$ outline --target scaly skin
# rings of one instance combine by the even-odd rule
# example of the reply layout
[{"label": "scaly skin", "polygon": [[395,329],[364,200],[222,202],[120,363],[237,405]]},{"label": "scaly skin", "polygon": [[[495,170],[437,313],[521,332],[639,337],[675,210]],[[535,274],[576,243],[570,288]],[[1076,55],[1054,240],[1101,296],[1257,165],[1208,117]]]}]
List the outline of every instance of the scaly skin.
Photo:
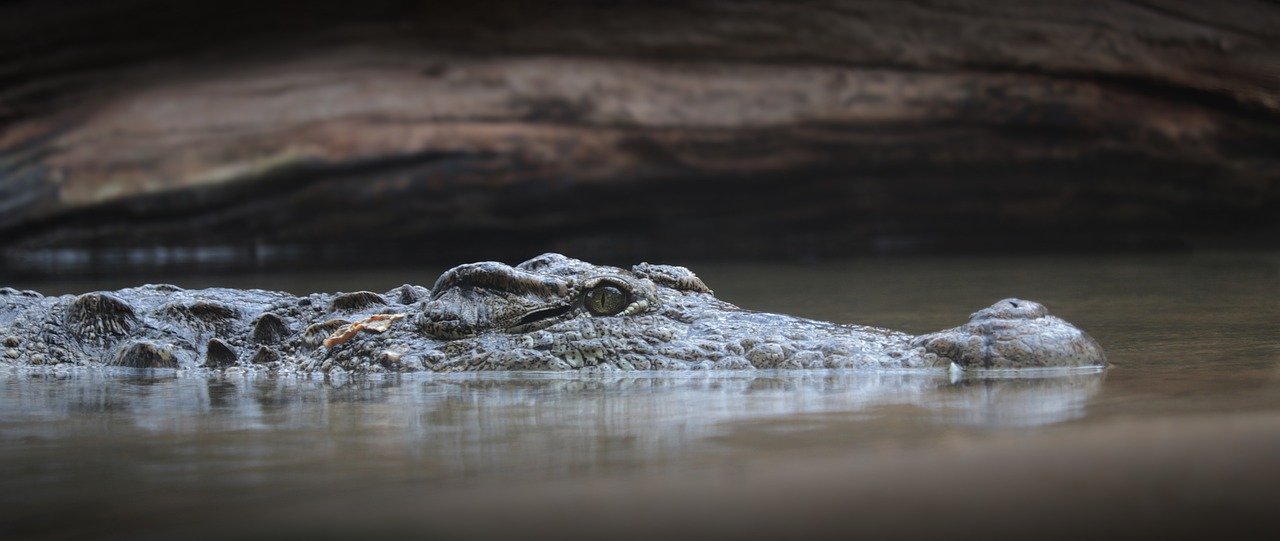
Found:
[{"label": "scaly skin", "polygon": [[741,309],[718,299],[692,272],[682,267],[640,264],[628,270],[586,263],[557,254],[545,254],[514,267],[492,262],[462,265],[443,274],[431,289],[406,285],[386,293],[313,294],[302,298],[279,292],[222,289],[188,290],[162,284],[58,298],[0,288],[0,335],[5,351],[3,362],[20,365],[109,365],[141,368],[246,369],[342,372],[517,370],[749,369],[756,368],[926,368],[930,367],[1003,368],[1105,366],[1106,358],[1094,339],[1030,301],[1007,299],[974,314],[966,325],[920,336],[866,326],[837,324]]}]

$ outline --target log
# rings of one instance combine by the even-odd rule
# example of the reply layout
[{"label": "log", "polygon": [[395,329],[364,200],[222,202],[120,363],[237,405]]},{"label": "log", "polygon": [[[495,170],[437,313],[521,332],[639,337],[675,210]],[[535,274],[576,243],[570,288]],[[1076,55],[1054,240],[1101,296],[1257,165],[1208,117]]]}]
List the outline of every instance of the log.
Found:
[{"label": "log", "polygon": [[1261,2],[827,2],[531,3],[509,2],[332,5],[193,2],[182,4],[136,0],[122,3],[22,2],[0,6],[0,241],[5,269],[42,272],[111,266],[367,263],[515,259],[552,249],[602,261],[704,257],[820,257],[884,251],[1101,249],[1275,244],[1280,191],[1280,6]]}]

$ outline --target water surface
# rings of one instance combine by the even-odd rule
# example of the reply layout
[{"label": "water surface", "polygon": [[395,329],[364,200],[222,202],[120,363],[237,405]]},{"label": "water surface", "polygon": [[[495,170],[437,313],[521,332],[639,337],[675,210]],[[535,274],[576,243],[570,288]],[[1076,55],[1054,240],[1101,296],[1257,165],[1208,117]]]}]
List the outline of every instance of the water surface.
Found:
[{"label": "water surface", "polygon": [[[1179,533],[1263,526],[1280,502],[1280,260],[1275,254],[1202,254],[1177,256],[1021,257],[875,259],[819,264],[689,264],[721,298],[749,308],[922,332],[961,324],[971,312],[1008,295],[1035,299],[1096,337],[1113,363],[1106,371],[1049,372],[1017,377],[958,376],[944,372],[776,371],[591,375],[538,373],[420,375],[355,379],[259,376],[205,378],[171,372],[0,372],[0,533],[43,538],[117,538],[295,534],[323,538],[370,530],[391,535],[517,533],[648,535],[789,532],[951,534],[954,520],[1052,537],[1136,529]],[[233,286],[289,290],[387,290],[405,282],[430,284],[441,269],[392,269],[374,272],[164,277],[182,287]],[[133,280],[9,284],[58,294],[135,285]]]}]

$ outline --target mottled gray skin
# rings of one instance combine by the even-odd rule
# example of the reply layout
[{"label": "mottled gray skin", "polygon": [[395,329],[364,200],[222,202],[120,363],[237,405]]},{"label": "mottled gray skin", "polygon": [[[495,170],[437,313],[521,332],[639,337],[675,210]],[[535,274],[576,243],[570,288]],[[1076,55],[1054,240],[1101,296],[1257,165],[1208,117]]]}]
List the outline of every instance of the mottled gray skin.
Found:
[{"label": "mottled gray skin", "polygon": [[[0,334],[6,363],[21,365],[109,365],[141,368],[248,369],[339,372],[522,370],[596,370],[806,368],[1006,368],[1103,366],[1107,361],[1094,339],[1030,301],[1007,299],[975,313],[966,325],[920,336],[866,326],[838,324],[742,309],[718,299],[692,272],[682,267],[642,264],[626,269],[594,265],[557,254],[545,254],[513,267],[493,262],[462,265],[443,274],[431,289],[407,285],[383,294],[365,292],[295,296],[280,292],[222,289],[186,290],[164,284],[76,296],[44,297],[35,292],[0,289]],[[323,344],[342,324],[363,320],[375,314],[404,314],[383,332],[363,331],[340,343]],[[624,294],[614,316],[590,312],[585,299],[607,287]]]}]

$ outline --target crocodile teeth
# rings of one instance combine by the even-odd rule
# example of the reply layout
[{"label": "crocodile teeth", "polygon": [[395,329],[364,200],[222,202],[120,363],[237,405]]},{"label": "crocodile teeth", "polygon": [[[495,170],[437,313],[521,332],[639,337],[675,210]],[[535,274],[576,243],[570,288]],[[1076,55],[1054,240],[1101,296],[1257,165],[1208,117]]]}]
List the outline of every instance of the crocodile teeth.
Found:
[{"label": "crocodile teeth", "polygon": [[104,293],[86,293],[76,298],[71,304],[66,314],[65,323],[76,331],[82,339],[92,334],[115,336],[125,336],[136,326],[138,319],[132,307],[124,301],[114,296]]},{"label": "crocodile teeth", "polygon": [[178,362],[170,349],[152,343],[139,341],[131,343],[117,350],[109,364],[115,366],[138,368],[178,368]]},{"label": "crocodile teeth", "polygon": [[279,316],[273,313],[263,313],[258,319],[254,321],[251,336],[253,342],[259,344],[264,344],[273,345],[278,343],[289,334],[289,330],[283,319]]},{"label": "crocodile teeth", "polygon": [[385,305],[389,303],[380,295],[376,293],[368,291],[359,291],[337,295],[332,298],[330,307],[331,311],[358,311],[376,305]]}]

